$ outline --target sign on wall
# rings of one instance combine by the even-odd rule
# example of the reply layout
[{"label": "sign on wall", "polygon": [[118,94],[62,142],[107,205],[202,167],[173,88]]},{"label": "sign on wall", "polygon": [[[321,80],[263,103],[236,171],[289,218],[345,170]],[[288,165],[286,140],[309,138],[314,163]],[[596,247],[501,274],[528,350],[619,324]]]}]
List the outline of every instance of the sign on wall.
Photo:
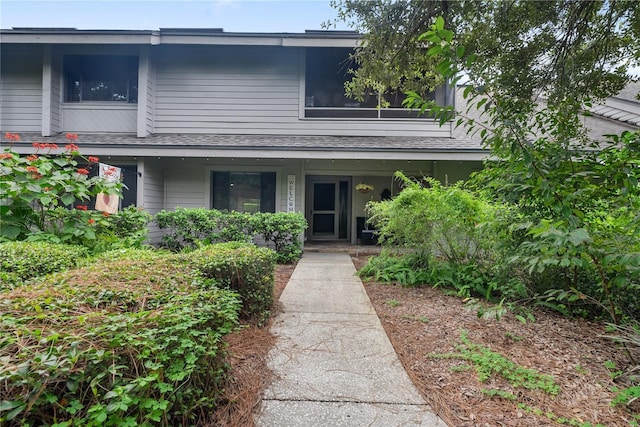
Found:
[{"label": "sign on wall", "polygon": [[288,175],[287,199],[287,212],[295,212],[295,175]]},{"label": "sign on wall", "polygon": [[[111,195],[104,193],[98,193],[96,199],[95,210],[113,214],[118,211],[120,199],[116,194]],[[99,176],[105,179],[109,182],[116,182],[121,180],[122,174],[121,169],[107,164],[99,163]]]}]

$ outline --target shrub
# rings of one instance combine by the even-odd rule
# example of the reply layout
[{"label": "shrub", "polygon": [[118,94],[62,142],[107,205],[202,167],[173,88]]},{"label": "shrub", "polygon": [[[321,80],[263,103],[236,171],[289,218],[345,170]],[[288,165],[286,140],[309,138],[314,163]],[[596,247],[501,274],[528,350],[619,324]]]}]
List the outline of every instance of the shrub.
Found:
[{"label": "shrub", "polygon": [[52,244],[40,242],[6,242],[0,244],[0,291],[11,288],[31,278],[59,271],[77,267],[85,261],[88,255],[88,250],[81,246],[58,244]]},{"label": "shrub", "polygon": [[[122,184],[118,181],[112,181],[97,176],[89,178],[90,169],[100,161],[97,157],[90,156],[86,158],[81,155],[76,143],[78,136],[70,133],[66,135],[69,142],[64,148],[64,153],[57,154],[59,147],[51,143],[33,143],[35,151],[33,155],[23,156],[11,150],[11,145],[20,139],[18,134],[7,133],[3,136],[9,141],[9,148],[0,154],[0,241],[25,240],[34,234],[40,234],[39,239],[43,240],[54,236],[60,242],[69,243],[73,240],[92,240],[96,238],[92,226],[99,217],[97,213],[83,212],[68,218],[63,227],[58,228],[55,232],[50,229],[56,225],[50,214],[58,208],[71,205],[77,202],[86,202],[100,193],[119,194]],[[86,205],[77,205],[78,209],[88,210]],[[79,166],[79,160],[88,165]],[[68,223],[73,219],[74,224]]]},{"label": "shrub", "polygon": [[248,215],[236,212],[228,213],[214,209],[194,208],[189,209],[178,207],[173,211],[161,211],[155,215],[155,220],[160,229],[167,229],[161,240],[165,246],[174,251],[178,251],[185,248],[194,248],[201,244],[209,244],[233,241],[240,241],[249,242],[251,238]]},{"label": "shrub", "polygon": [[254,214],[213,210],[199,208],[193,209],[177,208],[173,211],[162,211],[154,216],[159,228],[167,230],[162,239],[163,245],[174,251],[195,248],[202,244],[209,244],[235,241],[263,243],[277,251],[278,262],[285,263],[298,259],[302,253],[300,235],[307,227],[306,221],[301,213],[260,213]]},{"label": "shrub", "polygon": [[205,278],[214,280],[218,285],[238,292],[242,303],[240,314],[241,319],[260,324],[268,318],[273,301],[273,290],[276,255],[272,250],[238,242],[227,243],[205,246],[187,255],[191,265]]},{"label": "shrub", "polygon": [[182,425],[204,424],[208,412],[215,407],[226,375],[222,337],[236,327],[239,301],[235,292],[220,289],[188,268],[183,259],[171,254],[155,254],[151,251],[116,251],[113,259],[105,254],[91,266],[55,275],[26,287],[2,293],[0,302],[0,424],[23,425],[87,425],[114,426],[143,424]]},{"label": "shrub", "polygon": [[302,255],[302,244],[300,239],[300,235],[307,227],[306,220],[302,214],[298,213],[281,213],[259,213],[251,215],[251,228],[254,235],[259,236],[266,242],[272,245],[277,254],[277,262],[283,264],[295,261]]}]

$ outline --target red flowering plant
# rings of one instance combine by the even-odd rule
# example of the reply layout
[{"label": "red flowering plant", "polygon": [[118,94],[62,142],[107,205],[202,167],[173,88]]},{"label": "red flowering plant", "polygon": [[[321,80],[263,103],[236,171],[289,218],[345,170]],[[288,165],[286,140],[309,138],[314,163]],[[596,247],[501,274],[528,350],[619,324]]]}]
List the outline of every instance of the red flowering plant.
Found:
[{"label": "red flowering plant", "polygon": [[[34,154],[23,156],[13,151],[13,144],[21,139],[19,135],[7,132],[3,136],[9,147],[0,154],[0,241],[13,240],[46,240],[58,242],[85,244],[96,238],[94,229],[105,219],[101,213],[88,210],[88,202],[99,193],[120,194],[122,186],[121,182],[112,182],[96,176],[90,177],[90,169],[100,160],[92,155],[86,158],[80,154],[79,147],[75,143],[79,136],[70,133],[65,136],[68,142],[62,149],[55,143],[33,142]],[[67,209],[75,204],[76,209]]]}]

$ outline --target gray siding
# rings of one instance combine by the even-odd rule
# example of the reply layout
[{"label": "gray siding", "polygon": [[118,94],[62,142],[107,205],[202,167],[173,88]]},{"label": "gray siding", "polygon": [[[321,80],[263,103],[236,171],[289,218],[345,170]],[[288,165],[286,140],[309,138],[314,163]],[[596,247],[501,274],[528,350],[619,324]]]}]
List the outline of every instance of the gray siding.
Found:
[{"label": "gray siding", "polygon": [[62,106],[63,118],[63,131],[68,132],[78,132],[99,133],[103,132],[122,133],[131,133],[135,134],[137,129],[137,107],[135,104],[119,106],[83,104],[74,105],[66,104]]},{"label": "gray siding", "polygon": [[381,136],[394,135],[449,136],[449,127],[441,128],[434,122],[423,120],[386,120],[300,119],[301,103],[304,98],[300,82],[303,57],[299,49],[276,47],[233,47],[229,46],[203,47],[192,46],[179,48],[161,47],[154,55],[156,67],[155,108],[155,133],[168,133],[268,134]]},{"label": "gray siding", "polygon": [[46,47],[43,57],[42,82],[42,136],[50,136],[61,131],[61,94],[62,88],[61,61],[59,55],[52,54],[52,47]]},{"label": "gray siding", "polygon": [[190,208],[201,208],[207,206],[206,175],[202,160],[194,160],[188,159],[182,160],[176,159],[167,164],[165,168],[165,180],[166,202],[165,209],[171,210],[177,207]]},{"label": "gray siding", "polygon": [[144,137],[150,135],[154,130],[155,88],[155,65],[151,62],[148,50],[145,48],[141,48],[139,59],[139,86],[138,101],[137,124],[137,137]]},{"label": "gray siding", "polygon": [[1,131],[20,132],[41,132],[42,118],[42,48],[38,46],[23,45],[19,46],[5,46],[0,51],[0,127]]},{"label": "gray siding", "polygon": [[[140,207],[153,216],[164,208],[165,199],[164,190],[164,177],[162,163],[158,160],[146,159],[138,163],[138,171],[143,175],[139,177],[138,196],[138,203]],[[160,241],[162,233],[153,221],[149,226],[149,242],[156,243]]]}]

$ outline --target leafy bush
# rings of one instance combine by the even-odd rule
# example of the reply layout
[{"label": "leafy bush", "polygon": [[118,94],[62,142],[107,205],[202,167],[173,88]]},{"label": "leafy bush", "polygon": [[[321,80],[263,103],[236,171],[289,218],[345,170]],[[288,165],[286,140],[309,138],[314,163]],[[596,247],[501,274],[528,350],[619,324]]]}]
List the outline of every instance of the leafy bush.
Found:
[{"label": "leafy bush", "polygon": [[223,336],[236,327],[240,303],[235,292],[219,288],[190,269],[184,259],[172,254],[157,254],[152,251],[116,251],[112,257],[105,253],[91,266],[63,273],[15,290],[1,293],[0,305],[0,425],[58,425],[117,426],[142,424],[183,425],[204,424],[208,411],[215,407],[225,379]]},{"label": "leafy bush", "polygon": [[447,261],[461,263],[487,263],[493,260],[500,244],[499,235],[504,234],[505,226],[501,222],[510,209],[490,203],[457,185],[444,188],[436,179],[424,178],[428,186],[412,181],[397,171],[396,177],[402,180],[405,188],[392,200],[369,203],[367,207],[370,216],[369,221],[377,227],[379,238],[383,245],[415,249],[433,258],[443,258]]},{"label": "leafy bush", "polygon": [[[58,154],[59,146],[51,143],[34,143],[35,154],[23,156],[11,150],[11,143],[21,140],[18,134],[7,133],[3,136],[9,141],[9,148],[0,154],[0,241],[24,240],[36,233],[41,240],[54,236],[60,240],[56,242],[71,243],[71,239],[92,240],[96,237],[91,226],[99,217],[98,213],[84,212],[67,218],[68,221],[54,232],[50,229],[56,225],[54,220],[52,224],[51,213],[62,207],[72,205],[77,202],[85,202],[100,193],[119,194],[122,186],[119,181],[111,181],[97,176],[89,178],[90,169],[100,161],[97,157],[90,156],[86,158],[81,155],[76,143],[78,136],[70,133],[66,135],[69,142],[64,148],[64,153]],[[87,210],[87,205],[76,205],[77,210]],[[79,166],[78,160],[86,162],[86,166]],[[68,224],[73,218],[74,224]]]},{"label": "leafy bush", "polygon": [[235,212],[229,213],[213,209],[195,208],[184,208],[178,207],[173,211],[161,211],[155,215],[155,220],[160,229],[167,230],[162,239],[164,245],[175,252],[185,248],[194,248],[201,244],[209,244],[233,241],[249,242],[251,240],[250,225],[246,214]]},{"label": "leafy bush", "polygon": [[251,215],[251,228],[254,236],[260,236],[263,240],[271,245],[277,254],[277,262],[282,264],[292,262],[300,258],[302,254],[302,244],[300,239],[300,235],[307,227],[307,222],[303,215],[298,213],[259,213]]},{"label": "leafy bush", "polygon": [[260,213],[254,214],[203,209],[203,208],[188,209],[179,207],[172,211],[162,211],[155,215],[155,219],[160,229],[168,230],[162,238],[163,245],[174,251],[195,248],[202,244],[209,244],[236,241],[262,243],[274,249],[278,255],[278,262],[283,263],[290,262],[299,258],[302,252],[299,236],[307,227],[306,221],[300,213]]},{"label": "leafy bush", "polygon": [[265,248],[259,248],[253,245],[239,242],[232,242],[202,247],[186,256],[194,269],[198,270],[204,278],[211,279],[217,284],[222,287],[234,290],[238,293],[242,302],[242,308],[240,312],[241,319],[260,324],[268,318],[273,301],[273,291],[276,255],[272,250]]},{"label": "leafy bush", "polygon": [[0,244],[0,291],[9,289],[31,278],[76,267],[82,264],[88,256],[88,250],[81,246],[58,244],[52,244],[40,242],[6,242]]}]

